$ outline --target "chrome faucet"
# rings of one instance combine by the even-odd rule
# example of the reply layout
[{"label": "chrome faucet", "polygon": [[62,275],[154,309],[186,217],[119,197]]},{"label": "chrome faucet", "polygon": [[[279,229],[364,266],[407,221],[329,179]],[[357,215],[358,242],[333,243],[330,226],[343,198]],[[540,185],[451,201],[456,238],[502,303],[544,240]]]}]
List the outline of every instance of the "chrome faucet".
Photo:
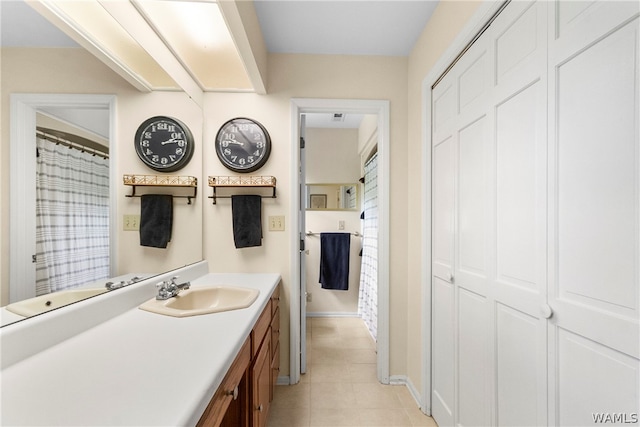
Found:
[{"label": "chrome faucet", "polygon": [[178,277],[174,276],[171,280],[166,280],[157,284],[158,293],[156,297],[157,300],[165,300],[177,296],[180,291],[184,289],[189,289],[190,285],[190,282],[186,282],[182,284],[177,284],[176,281]]}]

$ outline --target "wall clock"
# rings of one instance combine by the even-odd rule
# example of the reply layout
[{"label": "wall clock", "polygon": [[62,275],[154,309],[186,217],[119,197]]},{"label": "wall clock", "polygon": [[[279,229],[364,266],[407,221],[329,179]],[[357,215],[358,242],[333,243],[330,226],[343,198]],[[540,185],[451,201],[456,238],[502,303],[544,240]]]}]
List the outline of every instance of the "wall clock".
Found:
[{"label": "wall clock", "polygon": [[215,142],[216,154],[224,166],[233,171],[243,173],[253,172],[261,167],[265,164],[269,157],[271,149],[271,139],[266,129],[257,121],[247,118],[233,118],[222,125],[217,134]]},{"label": "wall clock", "polygon": [[172,172],[180,169],[187,165],[193,156],[194,148],[194,141],[192,133],[184,123],[174,118],[163,116],[155,116],[144,121],[137,129],[134,143],[136,152],[141,160],[151,169],[162,172]]}]

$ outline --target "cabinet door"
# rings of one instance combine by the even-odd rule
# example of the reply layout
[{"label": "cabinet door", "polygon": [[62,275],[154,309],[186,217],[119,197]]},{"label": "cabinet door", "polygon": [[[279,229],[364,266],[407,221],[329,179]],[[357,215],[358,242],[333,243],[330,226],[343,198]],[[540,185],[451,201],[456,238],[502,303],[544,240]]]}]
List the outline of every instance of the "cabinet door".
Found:
[{"label": "cabinet door", "polygon": [[270,353],[271,337],[270,330],[268,330],[256,357],[251,370],[252,377],[252,415],[253,427],[261,427],[266,426],[268,416],[270,397],[271,369],[271,360]]}]

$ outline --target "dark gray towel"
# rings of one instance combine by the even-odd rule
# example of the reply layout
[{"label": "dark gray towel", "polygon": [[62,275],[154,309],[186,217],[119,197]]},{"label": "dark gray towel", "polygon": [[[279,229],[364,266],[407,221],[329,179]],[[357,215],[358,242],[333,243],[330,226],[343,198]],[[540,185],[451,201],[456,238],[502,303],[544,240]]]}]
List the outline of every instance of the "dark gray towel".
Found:
[{"label": "dark gray towel", "polygon": [[234,242],[236,248],[243,248],[248,247],[261,246],[262,236],[261,205],[261,196],[257,195],[232,195],[232,214]]},{"label": "dark gray towel", "polygon": [[319,280],[323,289],[342,290],[348,290],[349,272],[350,240],[350,233],[321,233],[320,270],[320,276]]},{"label": "dark gray towel", "polygon": [[141,196],[140,237],[140,245],[144,246],[160,248],[167,248],[167,243],[171,240],[173,209],[173,197],[170,195],[159,195],[150,194]]}]

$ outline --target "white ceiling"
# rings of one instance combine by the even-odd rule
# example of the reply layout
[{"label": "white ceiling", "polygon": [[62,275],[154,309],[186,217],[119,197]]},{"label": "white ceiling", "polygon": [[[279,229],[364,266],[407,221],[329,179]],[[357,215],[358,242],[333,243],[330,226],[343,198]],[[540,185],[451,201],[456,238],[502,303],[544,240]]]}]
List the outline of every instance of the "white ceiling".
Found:
[{"label": "white ceiling", "polygon": [[[255,7],[268,51],[274,53],[334,54],[407,56],[436,6],[437,0],[268,0],[254,0]],[[1,46],[27,46],[38,47],[75,46],[74,42],[32,9],[24,4],[24,0],[0,0],[2,20]]]},{"label": "white ceiling", "polygon": [[323,54],[408,56],[416,41],[437,5],[438,0],[344,0],[340,1],[320,0],[254,0],[255,7],[268,51],[275,53]]},{"label": "white ceiling", "polygon": [[[267,50],[272,53],[360,55],[408,56],[416,41],[437,5],[437,0],[253,0]],[[2,46],[29,47],[66,47],[78,45],[21,0],[0,0],[1,31],[0,40]],[[343,122],[333,121],[330,115],[325,116],[313,114],[308,117],[309,127],[357,127],[362,117],[347,115]]]}]

